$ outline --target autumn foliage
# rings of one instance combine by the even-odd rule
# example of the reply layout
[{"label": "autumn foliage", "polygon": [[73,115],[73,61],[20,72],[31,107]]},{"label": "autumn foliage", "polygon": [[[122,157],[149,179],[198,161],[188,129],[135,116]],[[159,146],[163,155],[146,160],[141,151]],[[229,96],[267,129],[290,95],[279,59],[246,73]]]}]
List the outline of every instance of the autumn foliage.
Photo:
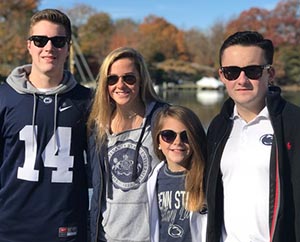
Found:
[{"label": "autumn foliage", "polygon": [[26,61],[26,55],[27,51],[25,43],[26,43],[28,24],[29,18],[37,8],[37,1],[33,0],[15,0],[7,1],[1,0],[0,5],[0,64],[0,75],[5,75],[11,70],[11,66],[17,65]]},{"label": "autumn foliage", "polygon": [[[236,18],[226,21],[218,21],[207,31],[195,29],[182,30],[167,21],[161,16],[149,15],[141,23],[128,18],[113,20],[108,13],[98,12],[84,4],[79,4],[70,9],[61,9],[71,17],[74,35],[95,76],[103,59],[111,50],[121,46],[130,46],[138,49],[146,59],[154,79],[161,79],[165,80],[180,79],[197,80],[203,75],[215,75],[218,67],[218,50],[222,42],[228,35],[240,30],[256,30],[260,32],[266,37],[272,39],[276,47],[275,60],[275,65],[277,73],[277,81],[281,84],[300,83],[300,7],[297,0],[281,0],[274,9],[270,10],[255,7],[243,12]],[[0,46],[1,56],[0,75],[5,76],[16,66],[30,61],[26,48],[26,42],[29,19],[39,6],[39,0],[16,0],[8,1],[0,0]]]}]

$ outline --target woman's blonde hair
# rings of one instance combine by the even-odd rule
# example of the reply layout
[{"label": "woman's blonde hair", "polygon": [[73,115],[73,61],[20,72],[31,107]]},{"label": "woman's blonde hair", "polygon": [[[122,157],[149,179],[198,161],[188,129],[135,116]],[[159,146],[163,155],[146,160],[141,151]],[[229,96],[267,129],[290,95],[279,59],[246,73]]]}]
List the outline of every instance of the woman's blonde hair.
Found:
[{"label": "woman's blonde hair", "polygon": [[160,160],[165,160],[166,158],[163,153],[159,148],[159,136],[163,126],[166,118],[173,118],[177,120],[186,126],[186,130],[189,142],[191,153],[189,159],[189,166],[186,172],[185,189],[188,194],[186,204],[186,208],[190,211],[199,211],[203,209],[205,200],[204,189],[204,183],[203,181],[205,164],[207,155],[207,150],[206,152],[207,145],[206,134],[200,121],[197,115],[191,110],[185,107],[177,105],[173,105],[169,106],[165,106],[157,112],[152,125],[152,134],[154,150],[156,154]]},{"label": "woman's blonde hair", "polygon": [[144,105],[151,101],[160,100],[154,89],[153,84],[144,59],[142,55],[136,50],[132,48],[128,47],[121,47],[114,50],[107,55],[102,64],[99,70],[97,81],[97,86],[93,103],[88,121],[88,130],[90,131],[94,128],[96,128],[96,137],[100,142],[100,144],[105,141],[106,134],[105,130],[109,127],[111,119],[112,114],[115,108],[115,102],[110,98],[107,87],[107,78],[112,64],[116,61],[123,58],[129,58],[133,60],[136,68],[139,73],[140,79],[140,97]]}]

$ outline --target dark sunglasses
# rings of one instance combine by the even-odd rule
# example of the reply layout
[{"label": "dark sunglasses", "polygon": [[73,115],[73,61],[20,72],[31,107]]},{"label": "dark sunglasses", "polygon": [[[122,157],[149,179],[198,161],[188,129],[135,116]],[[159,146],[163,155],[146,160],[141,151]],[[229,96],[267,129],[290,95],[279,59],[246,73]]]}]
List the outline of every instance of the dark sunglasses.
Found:
[{"label": "dark sunglasses", "polygon": [[34,36],[29,37],[28,40],[33,41],[34,45],[37,47],[41,48],[45,46],[48,42],[50,40],[52,44],[55,48],[60,48],[64,47],[67,42],[67,37],[65,36],[58,36],[50,37],[50,38],[46,36],[32,35]]},{"label": "dark sunglasses", "polygon": [[135,84],[137,80],[135,75],[133,74],[127,74],[119,76],[114,74],[112,75],[108,75],[107,77],[107,81],[108,85],[114,85],[118,82],[119,78],[122,78],[123,82],[124,82],[129,85],[131,85]]},{"label": "dark sunglasses", "polygon": [[271,65],[250,65],[252,66],[247,66],[243,67],[233,66],[221,67],[221,70],[224,75],[225,78],[230,81],[232,80],[236,80],[240,75],[241,71],[244,71],[245,75],[250,79],[254,79],[255,80],[259,79],[262,75],[264,69],[268,69],[271,68]]},{"label": "dark sunglasses", "polygon": [[181,133],[176,133],[175,131],[171,130],[163,130],[159,133],[161,136],[162,140],[166,142],[167,143],[173,143],[177,136],[177,134],[179,134],[180,140],[184,143],[189,143],[188,140],[187,132],[185,131],[179,132]]}]

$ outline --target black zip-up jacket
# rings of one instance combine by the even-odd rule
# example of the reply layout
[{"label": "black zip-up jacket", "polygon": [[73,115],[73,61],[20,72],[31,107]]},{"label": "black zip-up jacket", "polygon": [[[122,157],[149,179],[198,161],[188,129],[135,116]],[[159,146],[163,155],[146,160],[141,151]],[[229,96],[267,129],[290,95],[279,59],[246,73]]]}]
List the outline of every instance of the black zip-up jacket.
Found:
[{"label": "black zip-up jacket", "polygon": [[[271,151],[270,166],[269,222],[270,234],[270,242],[300,242],[300,108],[288,102],[281,97],[281,91],[279,87],[271,86],[266,97],[266,102],[274,132],[274,137]],[[207,135],[208,137],[208,161],[205,176],[206,191],[208,208],[207,242],[220,242],[222,232],[223,216],[223,190],[222,179],[220,169],[220,163],[223,151],[233,125],[233,121],[229,118],[232,116],[234,103],[230,97],[224,104],[220,113],[214,118],[209,127]]]}]

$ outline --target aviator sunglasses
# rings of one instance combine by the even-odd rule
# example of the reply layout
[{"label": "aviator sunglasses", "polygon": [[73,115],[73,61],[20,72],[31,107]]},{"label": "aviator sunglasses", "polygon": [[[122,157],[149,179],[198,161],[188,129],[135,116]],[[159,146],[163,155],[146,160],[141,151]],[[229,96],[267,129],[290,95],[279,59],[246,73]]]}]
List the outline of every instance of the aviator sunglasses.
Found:
[{"label": "aviator sunglasses", "polygon": [[159,133],[161,136],[162,140],[169,144],[174,142],[175,138],[176,139],[178,134],[179,134],[180,138],[180,140],[184,143],[189,143],[188,140],[187,132],[185,131],[183,131],[179,133],[176,132],[172,130],[163,130]]},{"label": "aviator sunglasses", "polygon": [[57,36],[51,37],[36,35],[34,35],[30,37],[29,36],[28,40],[33,41],[34,45],[37,47],[41,48],[45,46],[48,42],[50,40],[52,44],[55,48],[60,48],[64,47],[67,42],[67,37],[65,36]]},{"label": "aviator sunglasses", "polygon": [[107,77],[107,81],[108,85],[114,85],[118,82],[119,78],[122,78],[123,82],[124,82],[129,85],[131,85],[135,84],[137,80],[135,75],[133,74],[128,74],[117,76],[119,75],[112,74],[114,75],[108,75]]},{"label": "aviator sunglasses", "polygon": [[271,67],[271,65],[252,65],[243,67],[233,66],[221,67],[221,70],[224,75],[225,78],[230,81],[235,80],[240,76],[241,71],[244,71],[245,75],[250,79],[259,79],[262,75],[264,69],[270,69]]}]

